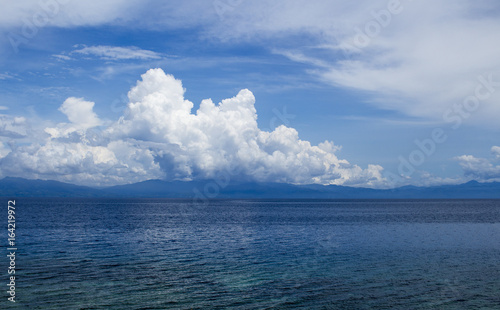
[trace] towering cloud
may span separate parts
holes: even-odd
[[[358,186],[383,186],[384,180],[381,175],[382,167],[372,164],[365,170],[334,155],[339,148],[331,142],[326,141],[316,146],[307,141],[301,140],[296,130],[282,125],[270,132],[259,130],[257,122],[257,113],[254,105],[255,99],[251,91],[243,89],[234,97],[215,104],[209,99],[203,100],[198,110],[193,114],[193,103],[184,98],[184,90],[180,81],[158,69],[150,69],[128,94],[130,102],[124,114],[119,120],[104,128],[103,123],[93,111],[94,103],[77,98],[68,98],[60,108],[70,121],[44,130],[49,134],[44,143],[18,147],[1,160],[3,175],[21,175],[27,177],[51,178],[83,184],[98,184],[105,185],[131,182],[154,178],[178,180],[211,179],[224,172],[239,180],[281,182],[300,184],[340,184]]]
[[[93,108],[95,103],[83,100],[83,98],[77,98],[71,97],[66,99],[59,110],[66,115],[70,123],[61,123],[55,128],[46,128],[45,131],[55,138],[66,137],[70,134],[79,131],[83,134],[88,129],[101,125],[102,122],[93,111]]]

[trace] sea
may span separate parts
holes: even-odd
[[[0,309],[308,309],[500,309],[500,200],[211,200],[203,204],[181,199],[119,199],[17,198],[15,213],[15,270],[15,303],[8,300],[7,200],[4,209],[3,258],[0,263],[3,298]]]

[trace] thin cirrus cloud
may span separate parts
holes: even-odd
[[[131,60],[135,59],[144,60],[161,59],[162,55],[156,52],[148,50],[141,49],[137,47],[133,46],[128,47],[108,46],[104,46],[100,45],[98,46],[85,46],[82,48],[74,50],[70,54],[76,55],[74,54],[93,56],[103,59],[108,60]]]
[[[2,80],[11,79],[12,77],[12,76],[6,73],[0,73],[0,80]]]
[[[354,4],[339,0],[329,1],[325,0],[307,1],[303,0],[253,1],[171,1],[167,2],[126,0],[71,2],[53,0],[61,4],[51,10],[42,8],[37,1],[24,1],[7,6],[0,14],[0,25],[19,28],[37,12],[48,14],[47,26],[64,27],[115,25],[155,30],[163,30],[192,28],[201,29],[200,34],[205,40],[228,41],[247,41],[265,45],[272,50],[280,50],[293,61],[306,61],[312,67],[307,71],[326,83],[378,95],[370,102],[379,107],[403,112],[408,115],[439,119],[453,103],[461,101],[475,91],[478,76],[498,72],[500,68],[500,45],[497,35],[500,31],[500,4],[493,0],[474,1],[470,0],[415,1],[407,0],[392,0],[358,1]],[[157,59],[155,52],[105,46],[93,46],[80,49],[80,53],[113,59]],[[491,103],[498,99],[499,91],[487,101],[474,119],[495,123],[495,118],[490,115],[500,113],[500,107]]]
[[[91,1],[60,4],[47,21],[47,26],[64,27],[118,25],[122,27],[137,27],[156,31],[187,28],[200,29],[199,34],[204,40],[224,42],[245,41],[263,44],[272,51],[277,50],[294,62],[306,62],[309,66],[307,73],[324,83],[368,94],[368,101],[376,107],[400,112],[407,115],[442,121],[446,111],[455,109],[455,103],[462,104],[467,97],[473,95],[479,83],[478,77],[493,74],[492,83],[496,91],[482,101],[468,121],[484,126],[498,126],[500,91],[500,57],[500,42],[497,35],[500,31],[500,4],[493,0],[474,1],[470,0],[417,1],[405,0],[364,0],[353,3],[338,0],[330,1],[281,0],[275,1],[171,1],[167,2],[153,1],[115,0],[105,2]],[[108,59],[159,59],[155,52],[126,47],[93,46],[81,48],[77,53]],[[44,9],[34,1],[23,1],[9,6],[0,13],[0,23],[11,28],[22,27],[21,21]]]
[[[328,141],[315,145],[300,139],[296,130],[282,125],[271,132],[258,129],[254,95],[249,90],[243,89],[234,97],[215,104],[209,99],[203,100],[198,110],[192,114],[193,103],[185,99],[181,81],[159,69],[150,69],[128,94],[130,102],[123,116],[117,121],[107,126],[98,126],[104,123],[92,111],[93,103],[77,98],[68,98],[59,109],[68,117],[69,122],[45,129],[47,135],[44,140],[15,148],[0,160],[3,175],[13,175],[34,178],[53,179],[80,184],[97,185],[111,185],[158,178],[168,180],[195,180],[216,178],[220,173],[228,173],[238,180],[282,182],[301,184],[338,184],[355,186],[382,187],[387,185],[381,174],[383,168],[377,165],[370,165],[365,169],[337,157],[336,152],[339,147]]]
[[[130,46],[126,47],[102,45],[91,46],[81,45],[80,48],[74,50],[68,53],[57,54],[52,56],[61,61],[67,61],[72,60],[72,56],[81,56],[100,59],[108,61],[135,60],[156,60],[164,58],[162,54],[149,50],[142,49],[135,46]]]
[[[0,13],[0,24],[3,28],[14,29],[23,25],[36,18],[40,20],[37,24],[42,26],[63,27],[88,26],[121,21],[125,22],[130,20],[126,17],[131,15],[127,12],[136,12],[140,7],[140,1],[120,0],[101,1],[91,0],[84,3],[79,1],[61,0],[38,1],[37,0],[22,1],[12,2],[8,5],[4,6]]]
[[[317,1],[315,5],[304,5],[304,1],[291,1],[275,3],[266,7],[265,15],[258,15],[265,8],[262,3],[242,4],[243,9],[226,16],[228,23],[238,25],[226,30],[219,26],[214,26],[223,38],[252,40],[261,37],[281,38],[294,34],[308,34],[308,43],[296,45],[284,43],[281,48],[274,46],[284,56],[293,61],[309,64],[308,72],[324,82],[335,86],[364,92],[370,96],[370,103],[380,108],[401,112],[407,115],[443,121],[444,114],[456,104],[462,104],[467,97],[475,94],[476,89],[481,83],[478,76],[486,78],[493,74],[492,83],[494,90],[490,96],[480,102],[480,107],[475,109],[471,121],[481,125],[498,126],[497,116],[500,112],[500,106],[494,103],[500,99],[500,60],[497,56],[500,52],[500,44],[497,35],[500,31],[500,5],[494,1],[375,1],[358,3],[354,5],[342,4],[337,1]]]

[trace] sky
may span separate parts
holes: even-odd
[[[463,183],[472,180],[483,182],[500,181],[500,4],[493,0],[461,0],[309,1],[289,0],[263,1],[229,0],[199,1],[113,0],[109,1],[39,0],[2,3],[0,20],[0,177],[19,177],[60,181],[83,185],[106,186],[156,179],[169,180],[214,180],[226,177],[236,181],[280,182],[296,184],[328,184],[377,188],[390,188],[408,185],[423,186]]]

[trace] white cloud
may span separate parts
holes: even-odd
[[[362,1],[351,4],[342,4],[338,1],[319,1],[305,5],[303,1],[291,1],[275,3],[267,6],[252,3],[240,11],[228,14],[229,22],[235,25],[227,30],[216,28],[229,38],[242,38],[251,40],[260,37],[282,37],[292,33],[306,33],[309,37],[308,44],[288,45],[288,50],[281,48],[280,53],[292,60],[309,64],[316,69],[309,71],[326,82],[338,86],[365,91],[372,96],[371,103],[381,108],[395,110],[413,116],[442,120],[444,112],[471,95],[475,95],[479,75],[487,76],[500,71],[500,42],[495,39],[500,30],[499,5],[493,1],[455,1],[448,0],[439,2],[423,1],[402,1],[397,14],[385,15],[387,22],[378,22],[376,17],[383,9],[387,14],[389,1]],[[500,88],[497,84],[496,92],[482,102],[481,108],[469,119],[483,125],[498,125],[499,106],[495,104],[500,98]],[[493,77],[495,82],[500,81],[500,74]],[[361,31],[364,36],[364,43],[360,38]]]
[[[500,159],[500,147],[498,146],[494,146],[491,149],[491,151],[495,156],[497,159]]]
[[[158,69],[153,69],[143,75],[142,80],[129,93],[130,103],[125,117],[108,130],[113,137],[120,139],[130,138],[148,144],[156,152],[156,160],[164,170],[166,179],[202,179],[213,178],[220,171],[233,172],[236,168],[243,177],[259,181],[274,181],[296,183],[344,184],[372,186],[382,182],[380,166],[371,166],[365,170],[344,160],[338,159],[334,153],[336,149],[329,141],[314,147],[307,141],[300,140],[296,129],[280,126],[272,132],[261,131],[258,127],[254,95],[248,90],[241,90],[236,97],[226,99],[216,105],[209,99],[203,101],[195,114],[191,113],[192,103],[184,99],[184,90],[180,81]]]
[[[305,184],[311,183],[377,187],[386,185],[381,175],[382,167],[370,164],[366,170],[336,157],[337,146],[327,141],[316,146],[307,141],[301,140],[296,130],[282,125],[271,132],[258,129],[254,95],[249,90],[243,89],[234,97],[215,104],[209,99],[203,100],[198,110],[192,114],[193,104],[184,98],[184,90],[180,81],[158,69],[153,69],[146,72],[128,94],[130,102],[124,116],[101,132],[94,127],[102,123],[92,110],[94,104],[77,98],[68,98],[59,109],[68,116],[71,123],[64,123],[45,130],[52,135],[43,142],[17,148],[1,160],[2,175],[18,175],[28,177],[51,178],[83,184],[93,184],[106,185],[132,182],[155,178],[187,180],[216,178],[220,173],[226,173],[237,179]]]
[[[401,186],[410,185],[422,187],[438,186],[447,185],[455,185],[464,183],[469,180],[461,176],[451,177],[440,177],[433,174],[427,171],[420,170],[416,170],[414,174],[409,180],[408,178],[408,183],[398,185]]]
[[[139,59],[144,60],[157,59],[161,59],[162,57],[160,54],[153,51],[141,49],[137,47],[133,46],[128,47],[106,46],[98,45],[100,46],[86,46],[80,49],[75,50],[70,53],[73,54],[89,55],[98,57],[102,59],[111,60],[124,60]],[[64,58],[62,54],[58,56]]]
[[[495,181],[500,182],[500,164],[496,163],[500,158],[500,147],[495,146],[491,149],[494,156],[495,154],[495,159],[477,158],[471,155],[463,155],[456,158],[459,161],[460,165],[464,171],[464,175],[469,178],[480,181],[487,182]]]
[[[66,55],[62,54],[54,54],[56,55],[51,55],[55,58],[61,61],[65,61],[73,59],[72,58]]]
[[[11,73],[6,72],[4,73],[0,73],[0,80],[15,80],[20,81],[22,80],[18,78],[15,74],[11,74]]]
[[[213,1],[147,1],[127,0],[97,1],[90,0],[83,2],[74,1],[58,6],[57,13],[49,14],[50,10],[41,8],[37,1],[20,1],[4,6],[0,14],[0,25],[22,28],[24,20],[29,20],[38,12],[48,12],[49,18],[47,26],[65,27],[111,25],[159,30],[190,28],[203,29],[201,35],[207,40],[230,41],[248,41],[266,45],[272,51],[278,51],[293,61],[304,62],[311,66],[308,72],[327,83],[340,87],[368,93],[372,104],[380,108],[394,110],[408,115],[443,121],[444,113],[475,93],[479,75],[498,74],[492,79],[500,81],[500,41],[496,39],[500,29],[500,5],[494,0],[473,1],[469,0],[415,1],[363,0],[352,2],[329,0],[224,1],[222,6]],[[106,46],[94,46],[81,49],[82,53],[110,59],[158,59],[154,52]],[[496,90],[489,98],[481,101],[481,107],[467,120],[485,126],[498,126],[500,90]]]
[[[1,161],[2,165],[2,174],[5,175],[45,179],[56,179],[62,181],[71,182],[89,185],[99,185],[116,182],[119,179],[116,174],[108,174],[108,171],[116,164],[116,159],[113,153],[105,147],[99,146],[92,146],[81,143],[67,143],[56,141],[48,141],[43,145],[34,144],[27,146],[20,146],[10,153]]]
[[[0,73],[0,80],[10,79],[13,78],[12,76],[6,73]]]
[[[0,137],[15,138],[22,138],[27,136],[29,131],[26,121],[25,117],[13,117],[5,115],[0,115]]]
[[[480,100],[480,107],[467,117],[468,121],[484,126],[498,126],[500,91],[500,60],[497,56],[500,52],[500,42],[496,39],[500,29],[500,5],[494,0],[476,1],[466,0],[460,1],[446,0],[437,2],[428,0],[414,1],[405,0],[397,1],[384,0],[347,2],[343,1],[316,1],[292,0],[267,2],[263,1],[241,2],[224,10],[223,18],[207,22],[206,37],[227,41],[242,40],[253,42],[264,42],[272,50],[294,61],[308,64],[310,68],[307,72],[334,86],[365,92],[370,97],[369,102],[379,108],[394,110],[409,115],[442,122],[444,113],[458,104],[462,104],[467,97],[475,95],[476,87],[481,85],[477,76],[487,77],[494,73],[495,92]],[[390,3],[400,3],[395,10]]]
[[[27,0],[25,1],[9,2],[8,5],[4,5],[0,13],[0,24],[5,28],[11,28],[20,27],[27,23],[31,23],[36,17],[39,25],[62,27],[87,26],[120,21],[129,21],[130,12],[136,13],[139,8],[140,1],[130,0],[114,0],[104,1],[90,0],[85,2],[69,0],[57,0],[49,1]]]
[[[54,128],[46,128],[45,132],[49,134],[54,138],[67,137],[71,134],[77,131],[84,132],[88,129],[102,125],[103,123],[98,117],[93,110],[94,102],[85,101],[83,98],[70,97],[64,101],[59,110],[66,115],[70,123],[63,123],[59,124]]]
[[[93,111],[93,107],[95,103],[86,101],[81,98],[77,98],[71,97],[66,99],[62,106],[58,109],[65,114],[72,123],[84,129],[98,126],[102,123],[97,116]]]
[[[10,153],[11,149],[7,146],[2,142],[0,142],[0,159],[4,157]]]

